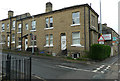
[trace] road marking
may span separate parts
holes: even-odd
[[[33,76],[39,79],[41,79],[41,77],[37,76]]]
[[[119,72],[120,74],[120,69]]]
[[[109,66],[105,67],[105,66],[106,65],[102,65],[98,68],[97,68],[91,72],[99,72],[100,71],[102,73],[106,73],[104,72],[108,70],[109,69],[110,69],[111,66]],[[99,70],[103,69],[102,71]],[[104,69],[104,67],[106,68]]]
[[[94,72],[92,71],[83,69],[79,69],[66,66],[60,65],[55,65],[62,68],[64,68],[74,70],[79,71],[83,71],[90,72]],[[101,72],[96,72],[99,73]]]
[[[120,65],[120,64],[116,63],[115,65]]]

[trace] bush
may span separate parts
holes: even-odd
[[[89,57],[94,60],[104,60],[104,59],[109,57],[111,52],[111,47],[106,45],[98,44],[93,44],[90,49],[90,52]]]

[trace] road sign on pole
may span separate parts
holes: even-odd
[[[99,39],[98,38],[99,44],[104,44],[105,39],[103,39],[105,38],[101,35]]]

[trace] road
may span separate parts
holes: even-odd
[[[52,58],[50,57],[44,58],[41,56],[32,56],[32,75],[39,79],[118,79],[118,75],[119,71],[120,71],[118,66],[120,65],[118,62],[118,56],[112,57],[101,62],[97,62],[91,63],[92,62],[86,63],[75,63],[63,60],[59,60],[58,58]],[[17,55],[12,54],[12,56],[16,56],[20,58],[27,57],[29,56]]]

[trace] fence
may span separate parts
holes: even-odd
[[[2,81],[31,81],[31,57],[21,57],[13,56],[9,54],[3,54],[2,57]]]

